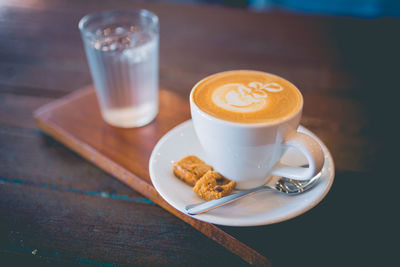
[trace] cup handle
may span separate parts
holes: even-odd
[[[284,145],[298,149],[306,158],[309,166],[307,168],[299,167],[295,167],[286,165],[279,162],[275,165],[271,173],[273,175],[281,176],[299,180],[306,180],[311,178],[320,172],[323,166],[324,162],[324,155],[322,150],[320,146],[315,139],[308,135],[299,132],[295,132],[287,137],[283,144]]]

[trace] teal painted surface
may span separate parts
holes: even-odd
[[[298,12],[318,14],[337,15],[365,17],[394,16],[400,16],[400,1],[396,0],[248,0],[248,7],[255,10],[266,10],[276,8]]]
[[[108,198],[126,201],[145,204],[154,204],[154,202],[148,199],[144,198],[134,198],[126,195],[122,195],[110,193],[102,191],[98,191],[82,190],[69,187],[57,186],[52,184],[40,183],[35,183],[30,181],[26,181],[17,179],[9,179],[4,177],[0,177],[0,184],[4,183],[13,184],[26,185],[44,188],[48,188],[60,191],[89,195],[99,197]]]

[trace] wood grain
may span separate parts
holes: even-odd
[[[192,265],[197,266],[204,266],[211,259],[217,264],[223,264],[227,262],[234,265],[238,264],[244,266],[244,262],[227,251],[219,248],[217,243],[205,242],[206,237],[202,235],[184,222],[180,222],[167,212],[163,212],[158,206],[147,203],[135,203],[118,199],[85,194],[79,195],[60,190],[49,190],[45,187],[10,184],[3,184],[0,188],[2,199],[0,203],[0,247],[2,252],[0,257],[13,251],[23,254],[31,254],[30,261],[21,262],[30,265],[36,259],[38,263],[48,262],[55,264],[59,263],[69,265],[73,264],[121,266],[137,265],[180,266]],[[14,208],[13,216],[9,215],[9,208]],[[150,218],[158,217],[158,222]],[[199,242],[191,242],[194,237]],[[152,249],[156,243],[158,249]],[[36,249],[35,257],[31,253]],[[81,201],[74,201],[78,196]],[[207,258],[202,254],[207,251]],[[74,240],[72,247],[70,239]],[[47,241],[42,242],[45,236]]]
[[[37,124],[41,129],[61,142],[71,149],[123,182],[160,206],[191,225],[207,236],[239,256],[249,263],[258,266],[270,265],[268,260],[256,251],[227,234],[219,228],[211,224],[199,221],[178,211],[171,206],[160,196],[151,183],[148,171],[148,163],[151,152],[156,143],[168,130],[189,118],[189,110],[187,102],[171,92],[160,90],[160,109],[157,118],[149,126],[133,129],[122,129],[109,126],[102,119],[93,87],[90,86],[75,92],[61,99],[55,101],[37,110],[34,117]]]
[[[0,133],[0,205],[2,211],[0,215],[0,257],[3,262],[15,265],[50,265],[58,264],[67,265],[83,263],[92,265],[114,263],[120,266],[127,265],[132,259],[149,264],[186,266],[187,262],[195,259],[201,267],[206,259],[199,252],[208,254],[207,260],[211,260],[217,264],[232,261],[232,264],[244,264],[241,260],[205,238],[195,230],[188,230],[188,226],[182,227],[182,223],[173,217],[168,220],[156,215],[160,212],[166,213],[158,208],[151,212],[154,203],[89,163],[53,139],[42,134],[34,125],[31,115],[33,110],[48,102],[49,98],[4,94],[1,99],[3,111],[11,111],[0,113],[1,120]],[[96,231],[96,244],[109,244],[101,249],[86,249],[78,253],[75,249],[68,249],[71,245],[83,242],[83,246],[91,247],[91,237],[87,240],[87,218],[94,216],[98,218],[99,214],[110,220],[94,223],[100,229]],[[103,209],[97,199],[114,200],[114,206],[121,202],[126,202],[132,214],[129,220]],[[80,223],[71,215],[69,220],[56,211],[67,210],[72,213],[83,204],[87,202],[86,214],[79,212]],[[157,246],[158,241],[171,247],[172,251],[161,249],[151,257],[141,251],[151,246]],[[118,225],[123,221],[130,230],[129,235],[123,234],[116,236],[116,232],[108,230],[111,225]],[[122,242],[128,243],[129,257],[122,257],[115,261],[115,256]],[[73,237],[68,233],[76,231],[84,239]],[[180,257],[175,256],[173,251],[180,250],[185,254]],[[71,226],[63,231],[58,230],[65,224]],[[190,252],[190,248],[196,248],[197,256]],[[139,230],[150,226],[152,232]],[[36,249],[40,252],[34,256],[30,253]],[[48,208],[49,203],[53,203],[53,208]],[[52,219],[46,219],[51,213]],[[47,235],[46,240],[39,240]],[[37,221],[40,216],[45,217]],[[192,242],[193,238],[199,242]],[[185,236],[186,242],[181,237]]]

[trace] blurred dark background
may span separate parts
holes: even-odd
[[[386,16],[400,16],[400,1],[396,0],[168,0],[174,2],[205,3],[209,4],[248,8],[257,11],[263,11],[280,10],[290,12],[295,12],[309,14],[344,16],[361,17],[372,18]]]

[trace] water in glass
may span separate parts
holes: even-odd
[[[134,26],[116,26],[112,27],[101,28],[95,31],[97,37],[91,42],[86,42],[85,47],[89,65],[95,85],[97,89],[97,93],[104,119],[110,124],[119,127],[136,127],[144,125],[151,121],[156,115],[158,111],[158,35],[152,32],[139,30]]]

